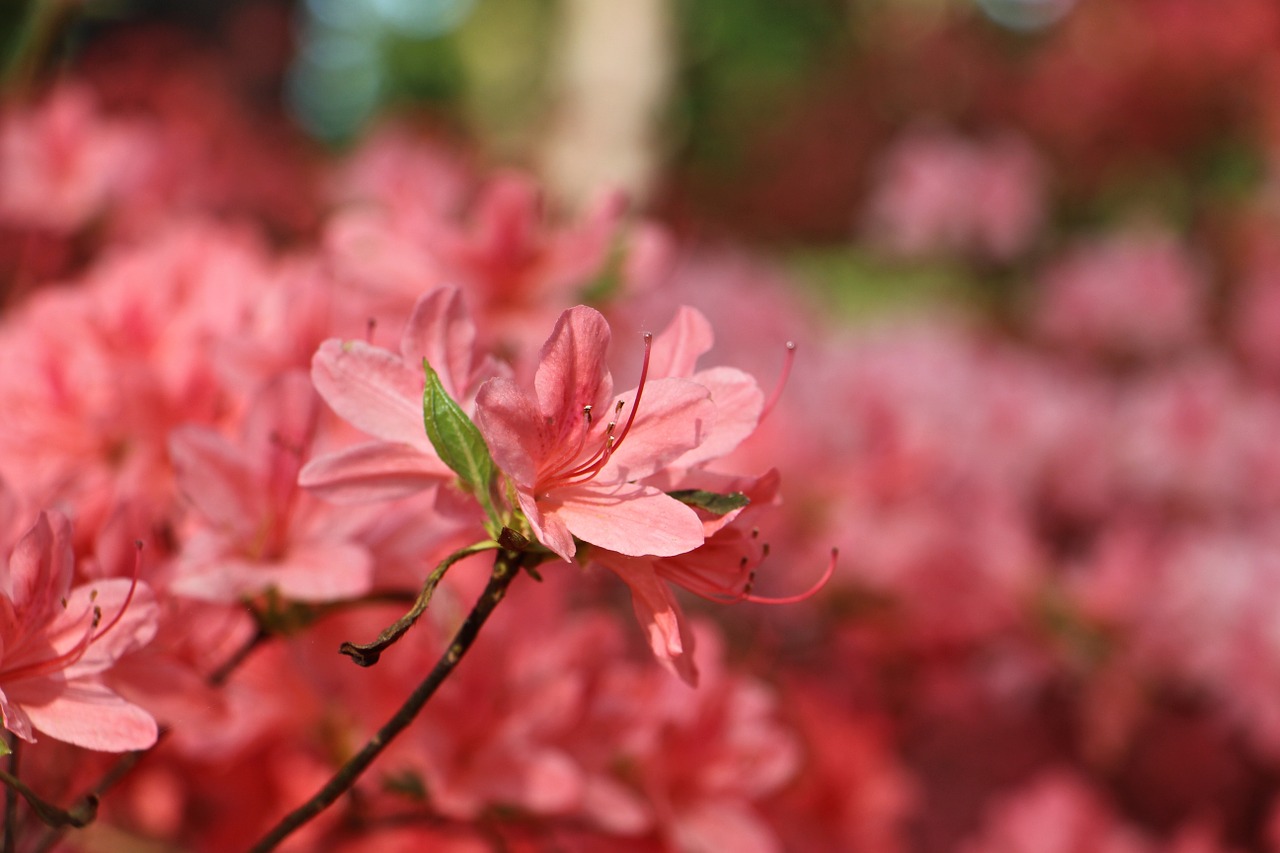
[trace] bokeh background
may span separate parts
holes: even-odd
[[[77,93],[34,149],[17,129],[0,136],[0,277],[10,307],[52,284],[87,277],[112,240],[144,241],[162,217],[203,216],[252,231],[274,253],[318,243],[348,263],[333,216],[343,181],[369,189],[382,161],[395,192],[447,192],[456,175],[532,174],[556,224],[591,216],[605,188],[625,189],[633,222],[657,228],[679,247],[667,296],[699,305],[718,327],[720,360],[773,377],[785,338],[799,342],[799,359],[779,408],[741,459],[782,471],[784,503],[771,509],[776,569],[759,584],[776,595],[802,588],[837,544],[841,564],[823,593],[793,610],[690,608],[719,623],[728,667],[767,685],[804,757],[786,775],[745,795],[756,817],[735,827],[760,850],[1209,851],[1280,849],[1280,3],[1264,0],[278,0],[30,0],[0,7],[8,125],[12,130],[71,87]],[[185,819],[120,808],[119,831],[195,850],[201,791],[190,791]],[[134,156],[76,147],[142,127],[165,153],[144,182],[120,189]],[[136,782],[134,800],[182,775]],[[562,849],[596,849],[588,832]]]

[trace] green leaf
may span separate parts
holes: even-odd
[[[10,754],[11,750],[8,744],[4,738],[0,738],[0,757],[6,756]]]
[[[747,506],[750,502],[749,498],[741,492],[722,494],[704,490],[691,489],[674,491],[667,493],[681,502],[691,506],[703,509],[717,516],[723,516],[730,512]]]
[[[440,459],[457,474],[466,488],[478,498],[489,514],[493,515],[490,494],[490,487],[495,467],[486,445],[476,426],[458,404],[445,391],[436,372],[424,358],[423,365],[426,376],[423,401],[424,423],[427,435]]]

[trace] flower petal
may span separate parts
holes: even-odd
[[[558,489],[539,503],[544,515],[557,517],[578,538],[611,551],[630,556],[670,556],[687,552],[701,545],[704,540],[702,523],[692,509],[655,488],[627,483],[604,487],[590,483]]]
[[[644,630],[657,660],[678,675],[691,686],[698,686],[698,672],[693,660],[694,638],[678,602],[669,586],[657,576],[650,560],[610,555],[601,555],[599,562],[617,574],[631,589],[633,606],[637,619]]]
[[[320,496],[337,503],[357,503],[400,498],[451,480],[455,475],[433,454],[426,454],[420,446],[388,442],[373,442],[359,445],[311,460],[300,471],[298,481],[301,486]]]
[[[495,378],[483,383],[477,396],[475,421],[498,468],[522,486],[531,487],[537,478],[539,463],[549,455],[554,446],[548,425],[538,410],[535,401],[511,379]]]
[[[613,382],[605,360],[611,336],[608,323],[600,312],[585,306],[577,306],[562,313],[542,350],[534,384],[540,412],[551,425],[551,446],[561,446],[580,431],[585,406],[593,406],[599,416],[610,399]]]
[[[451,398],[460,401],[471,379],[476,333],[476,328],[467,311],[459,289],[442,286],[419,298],[404,331],[401,342],[401,354],[405,364],[419,363],[424,357],[437,373],[444,388]]]
[[[690,378],[694,373],[698,358],[713,346],[714,336],[710,323],[702,313],[690,306],[681,306],[667,328],[654,339],[649,369],[651,378],[678,377]]]
[[[80,679],[64,682],[42,679],[21,682],[10,690],[10,699],[20,706],[38,731],[57,740],[90,749],[111,752],[121,752],[148,748],[155,743],[158,731],[154,718],[143,709],[128,702],[102,684],[90,679]]]
[[[382,440],[419,446],[432,452],[423,426],[422,405],[424,375],[420,365],[409,366],[398,355],[358,340],[348,341],[330,339],[321,344],[312,360],[312,379],[318,392],[338,415],[364,432]]]
[[[671,464],[681,467],[689,467],[719,458],[729,453],[754,432],[759,423],[764,404],[764,395],[755,379],[745,372],[729,367],[717,367],[695,374],[691,380],[707,388],[715,410],[714,424],[707,438],[695,448],[674,460]]]
[[[697,447],[712,434],[716,411],[706,387],[686,379],[666,378],[649,381],[645,386],[636,419],[599,477],[602,482],[641,479],[668,465],[672,460]],[[633,391],[621,399],[635,400]],[[621,417],[628,416],[625,409]]]
[[[211,429],[200,425],[176,428],[169,436],[168,446],[179,489],[205,518],[218,528],[229,531],[244,532],[250,530],[266,511],[261,479],[245,459],[245,452]]]

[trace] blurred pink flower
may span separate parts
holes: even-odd
[[[942,131],[917,130],[903,137],[887,152],[875,180],[863,219],[866,238],[875,247],[898,255],[915,256],[971,252],[1006,262],[1027,248],[1035,237],[1044,218],[1044,177],[1040,162],[1030,144],[1009,132],[978,143]]]
[[[1172,235],[1158,231],[1121,233],[1075,247],[1042,275],[1033,308],[1033,326],[1046,340],[1088,353],[1128,357],[1158,355],[1197,342],[1204,333],[1207,286],[1203,270],[1186,248]]]
[[[156,631],[157,608],[147,587],[124,579],[104,580],[71,588],[74,561],[70,525],[61,514],[51,511],[41,514],[33,527],[17,543],[0,575],[0,703],[4,727],[26,741],[35,741],[35,730],[53,738],[90,749],[117,752],[148,748],[157,740],[157,726],[150,714],[120,697],[102,683],[101,677],[122,655],[149,642]]]

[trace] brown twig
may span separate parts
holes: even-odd
[[[525,556],[518,552],[502,549],[497,553],[493,570],[483,592],[435,666],[392,717],[375,733],[360,751],[345,763],[315,795],[286,816],[250,849],[250,853],[268,853],[295,831],[316,817],[352,787],[360,776],[386,747],[411,723],[472,645],[484,623],[504,596],[508,586],[520,569]]]

